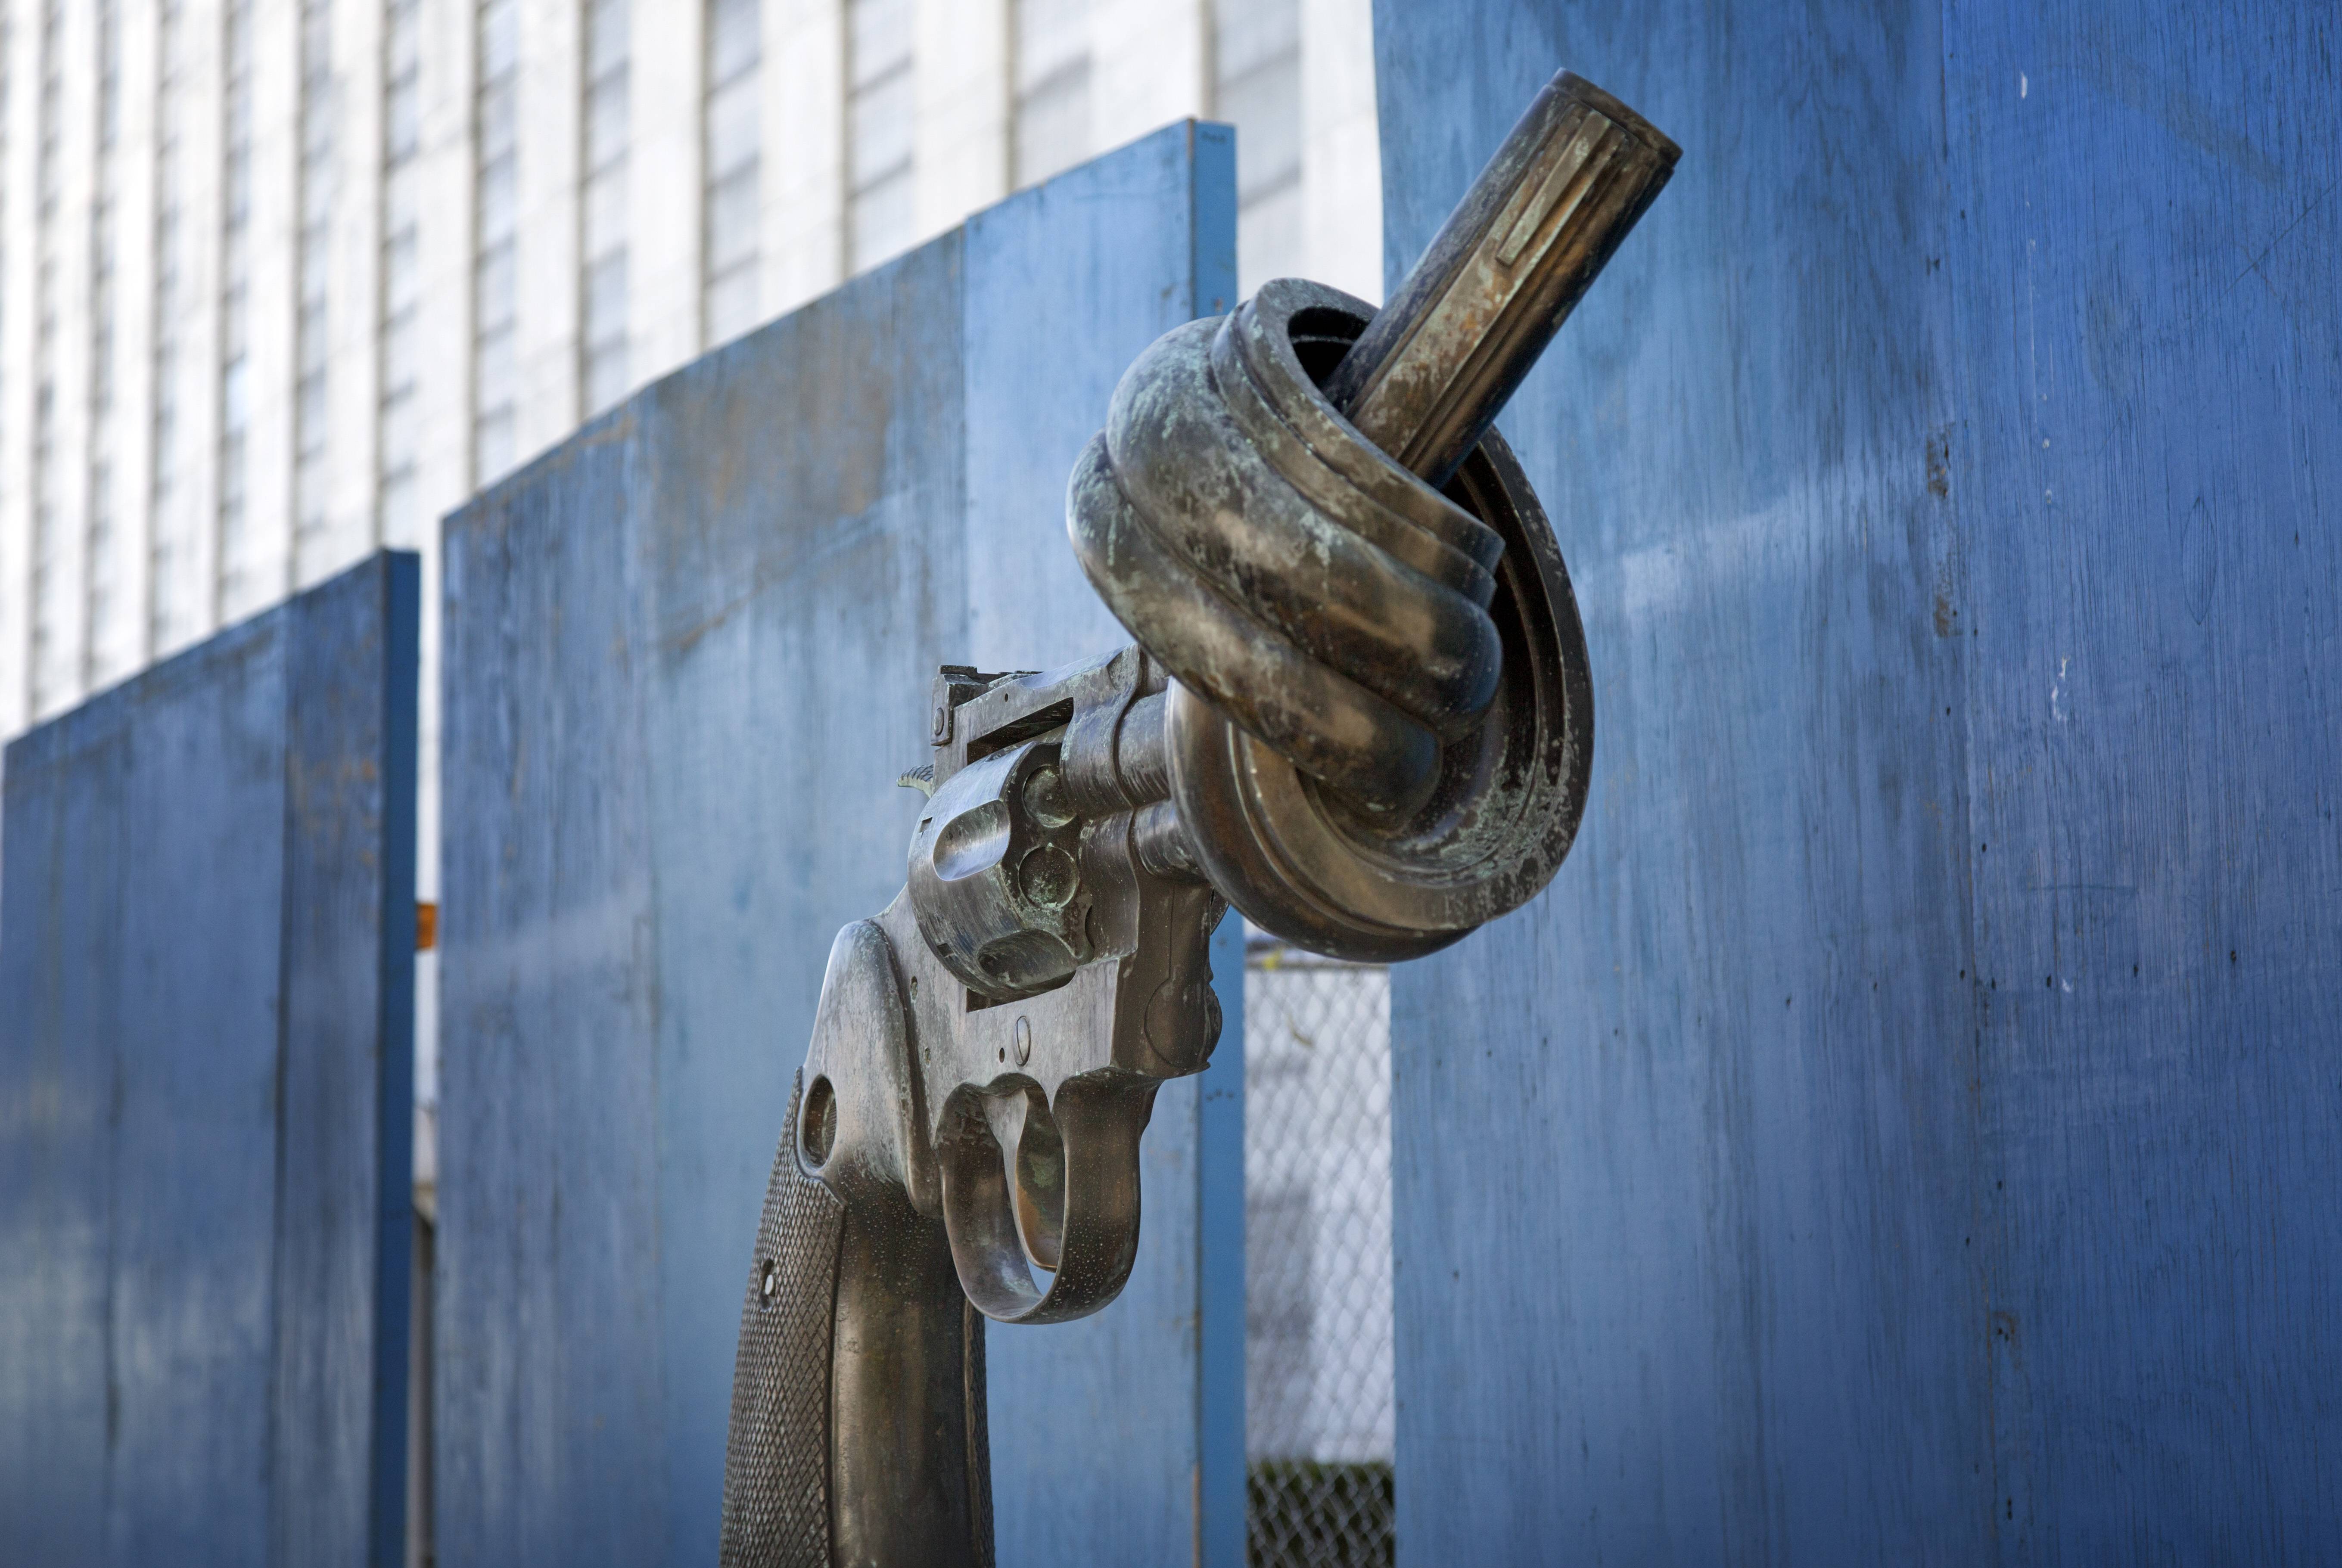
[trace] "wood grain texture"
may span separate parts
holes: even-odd
[[[640,568],[623,524],[635,406],[629,404],[448,522],[444,559],[439,1172],[433,1340],[435,1546],[443,1563],[576,1561],[661,1561],[667,1474],[656,1444],[664,1425],[657,1334],[656,1086],[652,1054],[638,1047],[656,1024],[642,666],[650,647]]]
[[[397,1563],[403,1560],[412,1031],[417,566],[413,555],[384,554],[132,680],[14,742],[7,752],[0,930],[0,1237],[12,1261],[0,1282],[0,1533],[11,1560],[45,1563]]]
[[[966,333],[967,659],[986,669],[1056,667],[1130,642],[1086,579],[1064,531],[1065,494],[1076,455],[1098,428],[1121,371],[1164,331],[1229,307],[1235,289],[1234,135],[1224,125],[1196,125],[1189,135],[1163,133],[978,214],[967,225]],[[1242,1096],[1241,922],[1229,923],[1239,945],[1213,954],[1223,1011],[1223,1050],[1205,1074],[1164,1087],[1140,1150],[1146,1210],[1139,1262],[1123,1295],[1102,1313],[1067,1324],[989,1329],[987,1347],[996,1560],[1005,1564],[1191,1563],[1200,1530],[1243,1511],[1243,1472],[1216,1466],[1208,1493],[1194,1479],[1206,1453],[1242,1453],[1242,1203],[1206,1225],[1202,1183],[1242,1178],[1242,1125],[1207,1113]],[[1233,1316],[1239,1338],[1206,1349],[1197,1329],[1207,1302]],[[1234,1413],[1216,1403],[1203,1427],[1198,1379],[1240,1384]],[[1221,1530],[1202,1563],[1240,1568],[1242,1540]]]
[[[2335,828],[2342,561],[2331,519],[2342,400],[2332,18],[2274,6],[1809,6],[1791,12],[1399,0],[1376,8],[1390,269],[1405,267],[1537,85],[1565,64],[1617,93],[1685,145],[1679,172],[1501,422],[1552,509],[1585,614],[1597,692],[1596,774],[1585,835],[1544,899],[1394,982],[1399,1541],[1407,1562],[2321,1561],[2337,1553],[2337,1307],[2342,845]]]
[[[793,1072],[801,1063],[832,935],[898,889],[919,798],[894,780],[926,759],[928,683],[942,662],[1033,668],[1123,642],[1083,584],[1062,532],[1065,476],[1127,359],[1198,307],[1193,212],[1235,206],[1224,132],[1179,125],[1068,174],[661,381],[448,521],[437,1515],[439,1561],[457,1565],[713,1561],[741,1278]],[[1193,1084],[1165,1092],[1146,1144],[1146,1223],[1130,1289],[1104,1317],[1066,1329],[992,1331],[988,1343],[996,1511],[1004,1563],[1189,1561],[1196,1501],[1199,1136]]]

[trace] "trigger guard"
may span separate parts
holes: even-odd
[[[1050,1105],[1064,1148],[1065,1207],[1059,1265],[1045,1289],[1036,1282],[1017,1223],[1009,1164],[983,1109],[984,1090],[963,1084],[946,1104],[938,1152],[945,1224],[961,1288],[977,1309],[995,1321],[1026,1323],[1060,1323],[1096,1312],[1118,1295],[1136,1260],[1139,1214],[1139,1139],[1151,1114],[1157,1081],[1110,1073],[1076,1078],[1063,1084]]]

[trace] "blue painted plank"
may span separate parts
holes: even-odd
[[[1051,180],[973,218],[966,226],[965,337],[966,660],[987,669],[1056,667],[1129,642],[1088,584],[1064,536],[1064,495],[1076,456],[1098,427],[1120,372],[1165,330],[1230,308],[1235,293],[1235,144],[1228,126],[1203,125],[1156,135]],[[1221,964],[1225,1051],[1206,1075],[1164,1088],[1141,1149],[1146,1213],[1132,1281],[1108,1312],[1067,1325],[994,1328],[987,1343],[997,1557],[1006,1563],[1194,1562],[1204,1513],[1226,1522],[1204,1562],[1242,1563],[1242,1130],[1241,922],[1231,920],[1235,961]],[[1217,1463],[1199,1489],[1206,1432],[1235,1435],[1235,1467]],[[1199,1314],[1199,1302],[1234,1311],[1225,1337]],[[1213,1182],[1234,1183],[1237,1201],[1209,1205]],[[1209,1422],[1200,1425],[1199,1383],[1214,1391]]]
[[[928,684],[937,664],[986,657],[1023,668],[1118,644],[1063,541],[1066,473],[1127,358],[1196,307],[1195,208],[1234,210],[1223,131],[1175,126],[1007,205],[658,383],[448,522],[438,1383],[437,1552],[449,1565],[713,1560],[741,1269],[833,932],[893,897],[918,800],[893,781],[925,758]],[[1149,1135],[1146,1248],[1110,1364],[1074,1331],[994,1331],[991,1371],[1004,1562],[1187,1559],[1196,1534],[1197,1164],[1193,1089],[1168,1093]],[[1041,1377],[1076,1385],[1130,1429],[1116,1471],[1121,1516],[1090,1509],[1015,1402]],[[1047,277],[1063,285],[1046,363],[1004,329]],[[1055,1556],[1013,1554],[1012,1533],[1029,1528],[1085,1543]]]
[[[646,947],[651,926],[641,661],[647,647],[639,571],[621,516],[636,408],[629,404],[450,521],[444,558],[442,784],[441,1093],[433,1334],[434,1543],[440,1562],[507,1563],[670,1560],[660,1533],[666,1474],[656,1455],[663,1418],[656,1318],[656,1087],[650,1054],[636,1047],[656,1024],[656,990]],[[604,526],[566,525],[582,513]]]
[[[1230,126],[1190,122],[1079,166],[973,216],[966,225],[963,391],[966,427],[966,660],[984,669],[1052,668],[1120,647],[1131,641],[1091,587],[1065,536],[1064,504],[1074,461],[1100,426],[1121,371],[1164,332],[1198,316],[1223,315],[1235,304],[1235,135]]]
[[[2342,1510],[2317,1462],[2342,1418],[2319,1393],[2342,1361],[2333,1127],[2342,891],[2332,813],[2338,548],[2320,501],[2337,479],[2335,67],[2323,21],[2271,7],[1819,6],[1716,19],[1691,8],[1406,0],[1376,8],[1390,267],[1408,263],[1539,81],[1566,63],[1616,91],[1684,143],[1682,170],[1502,421],[1553,511],[1586,617],[1597,693],[1596,782],[1585,834],[1544,900],[1394,982],[1399,1543],[1406,1561],[2320,1560]]]
[[[1245,1114],[1246,1102],[1245,922],[1232,912],[1213,934],[1209,960],[1222,1011],[1221,1046],[1196,1082],[1197,1200],[1197,1385],[1196,1562],[1202,1568],[1242,1568],[1247,1559],[1246,1336]]]
[[[1585,829],[1551,892],[1526,910],[1393,979],[1397,1538],[1406,1561],[1970,1562],[1981,1555],[1982,1509],[1967,1503],[1985,1413],[1967,1376],[1975,1262],[1940,1202],[1975,1160],[1969,1062],[1957,877],[1960,652],[1926,614],[1950,532],[1925,482],[1933,45],[1926,21],[1857,5],[1738,15],[1728,30],[1687,9],[1482,5],[1467,15],[1397,5],[1378,15],[1389,261],[1408,262],[1543,79],[1566,63],[1622,95],[1683,143],[1681,168],[1502,420],[1551,510],[1586,621],[1596,689],[1596,778]]]
[[[1965,546],[1953,590],[1969,630],[1970,823],[1981,1126],[1994,1178],[1977,1217],[1994,1251],[1987,1289],[1999,1531],[2011,1556],[2321,1563],[2342,1558],[2342,1476],[2322,1458],[2342,1443],[2342,1308],[2341,1144],[2342,856],[2333,782],[2342,775],[2342,546],[2331,498],[2342,492],[2342,101],[2333,14],[2312,7],[2131,5],[1955,8],[1947,17],[1952,336],[1958,345],[1947,469]]]
[[[275,1444],[274,1561],[297,1564],[356,1559],[351,1543],[365,1543],[365,1561],[388,1568],[405,1563],[408,1339],[411,1293],[416,728],[420,558],[401,552],[299,596],[286,606],[284,901],[281,989],[285,1045],[278,1074],[272,1435]],[[355,1420],[345,1403],[363,1389],[367,1419]]]
[[[0,1074],[5,1074],[5,1135],[0,1135],[0,1243],[15,1264],[0,1272],[0,1524],[31,1561],[82,1563],[104,1562],[109,1431],[109,1269],[114,1098],[109,963],[118,963],[122,922],[118,835],[126,750],[120,724],[76,726],[68,720],[35,729],[8,748],[0,844]]]
[[[285,636],[276,624],[235,640],[214,661],[174,661],[87,718],[121,724],[127,754],[122,814],[111,824],[124,925],[103,970],[118,1012],[75,1042],[106,1056],[117,1099],[107,1132],[112,1188],[106,1239],[108,1378],[79,1395],[109,1409],[104,1560],[178,1558],[221,1563],[269,1561],[275,1523],[270,1422],[278,1074],[283,1060],[284,851],[286,822]]]
[[[961,239],[956,232],[659,385],[649,399],[636,512],[656,594],[650,720],[652,874],[658,890],[650,940],[657,966],[660,1301],[671,1561],[714,1562],[743,1274],[794,1074],[801,1064],[832,937],[847,921],[882,910],[899,886],[919,797],[894,781],[926,756],[927,699],[938,650],[962,623]]]
[[[45,724],[8,748],[0,900],[0,1235],[22,1263],[0,1283],[0,1536],[36,1562],[397,1563],[403,1555],[405,1264],[410,1098],[416,567],[410,556],[381,556]]]

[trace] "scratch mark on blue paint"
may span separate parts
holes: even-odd
[[[2222,292],[2218,298],[2223,301],[2243,280],[2245,276],[2259,273],[2261,265],[2287,236],[2342,184],[2342,177],[2330,183],[2307,204],[2292,221],[2258,253]],[[2266,275],[2262,275],[2264,283],[2268,284]]]

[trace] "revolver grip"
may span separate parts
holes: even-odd
[[[801,1071],[795,1084],[761,1217],[738,1340],[726,1470],[720,1555],[722,1568],[830,1568],[830,1408],[836,1272],[846,1205],[826,1185],[800,1169],[796,1154],[804,1086]]]
[[[799,1132],[805,1090],[800,1073],[768,1187],[745,1303],[733,1393],[720,1549],[722,1568],[831,1568],[834,1563],[922,1563],[942,1568],[990,1568],[993,1563],[982,1320],[958,1287],[942,1223],[916,1214],[905,1193],[858,1183],[843,1195],[803,1166]]]

